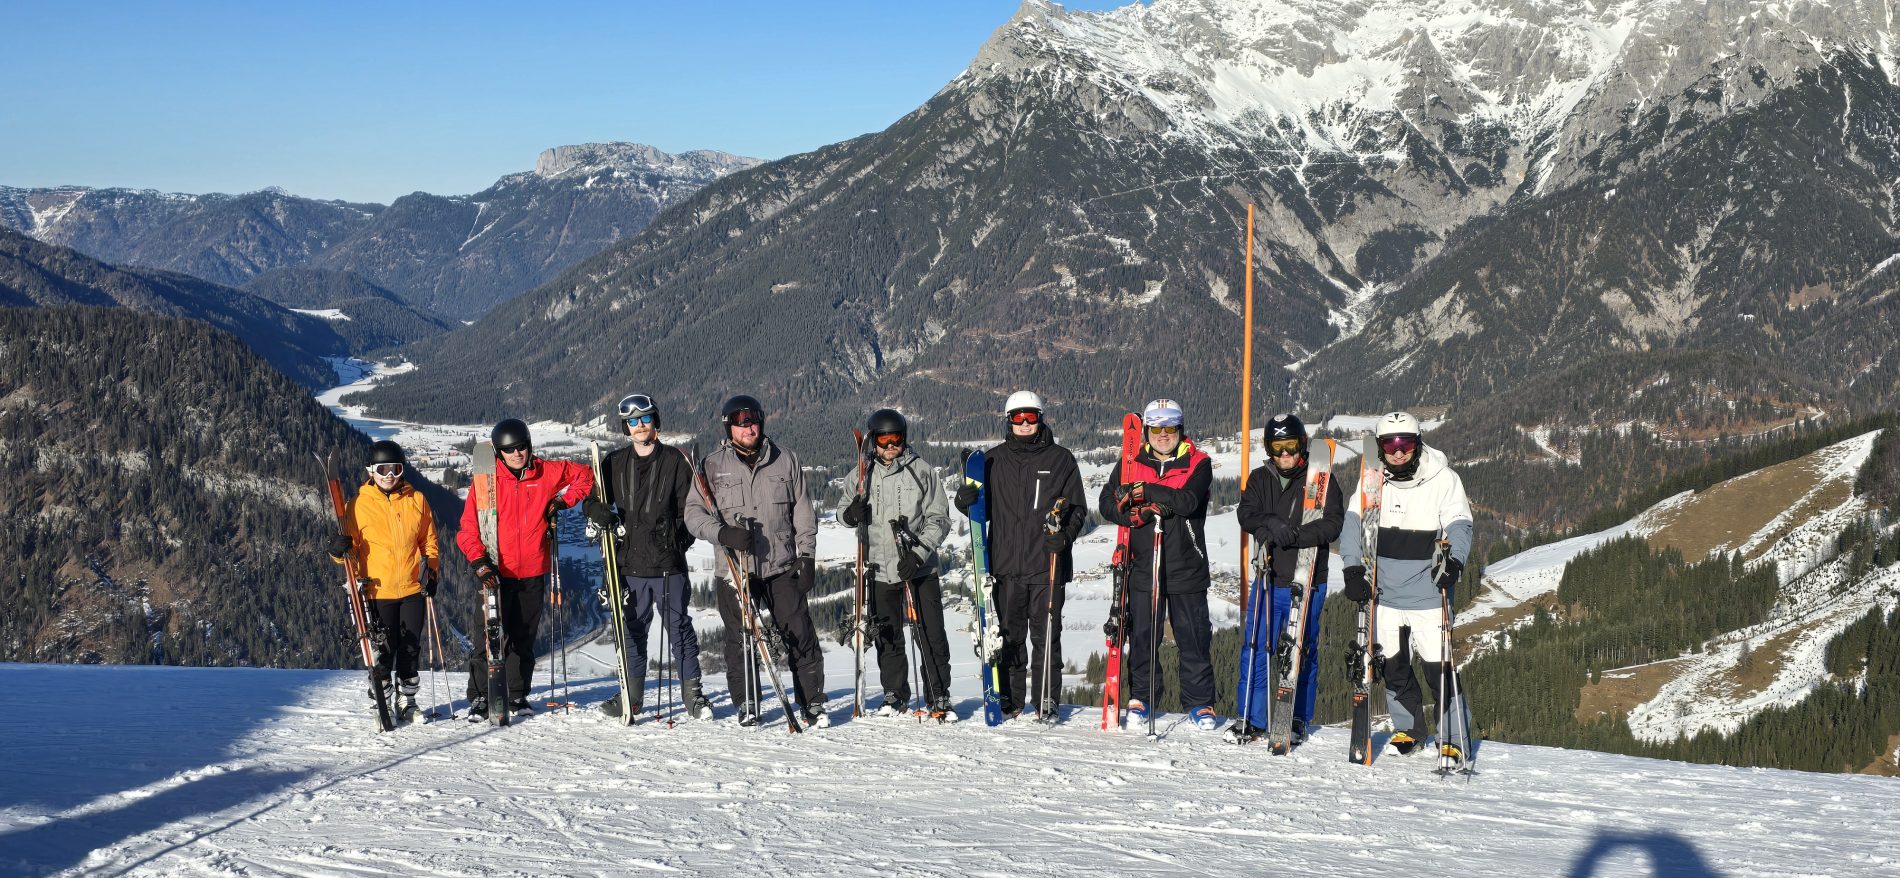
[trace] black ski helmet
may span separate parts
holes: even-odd
[[[370,446],[368,461],[369,466],[392,463],[397,464],[406,464],[405,455],[399,444],[392,440],[380,440]]]
[[[1307,443],[1310,438],[1307,429],[1301,420],[1291,413],[1281,413],[1271,418],[1263,431],[1263,447],[1268,453],[1268,462],[1284,477],[1290,478],[1299,474],[1306,467],[1308,456]],[[1278,459],[1272,455],[1270,449],[1273,442],[1287,439],[1296,439],[1302,444],[1295,464],[1290,467],[1281,467],[1278,463]]]
[[[621,421],[623,432],[631,434],[631,426],[626,423],[630,418],[650,414],[653,418],[653,426],[656,431],[661,427],[661,418],[656,402],[647,394],[635,393],[622,398],[618,405],[618,414]]]
[[[762,406],[754,397],[747,395],[735,395],[726,400],[722,406],[720,416],[722,424],[728,428],[732,426],[733,419],[741,412],[749,412],[757,421],[762,433],[765,421]]]
[[[883,408],[873,412],[867,420],[865,430],[867,437],[874,437],[883,434],[896,434],[908,438],[908,423],[902,414],[895,409]]]
[[[528,426],[520,419],[510,418],[497,423],[491,432],[491,442],[498,454],[502,449],[523,446],[532,449],[532,442]]]

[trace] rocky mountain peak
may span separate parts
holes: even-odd
[[[759,160],[711,150],[695,150],[674,155],[644,144],[621,142],[609,142],[560,146],[545,150],[537,157],[534,175],[543,178],[613,174],[653,173],[700,183],[708,182],[729,173],[759,164]]]

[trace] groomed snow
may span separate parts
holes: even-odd
[[[1098,731],[1087,709],[1050,731],[1029,724],[924,726],[903,719],[855,721],[834,705],[836,726],[795,737],[772,725],[743,730],[733,720],[624,728],[593,711],[532,716],[507,728],[448,721],[374,732],[357,672],[74,666],[0,665],[8,759],[0,767],[0,874],[81,876],[818,875],[1420,875],[1757,876],[1894,874],[1900,854],[1875,817],[1900,808],[1900,785],[1889,779],[1691,765],[1550,748],[1485,744],[1476,778],[1440,781],[1423,758],[1385,757],[1369,768],[1345,763],[1340,730],[1325,729],[1289,758],[1224,743],[1167,719],[1160,741]],[[604,680],[590,677],[574,693],[590,706],[609,694]]]

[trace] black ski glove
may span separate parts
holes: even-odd
[[[556,520],[557,515],[562,509],[566,508],[562,503],[560,497],[551,497],[544,513],[546,520],[552,523]]]
[[[723,525],[717,535],[717,541],[721,546],[736,552],[750,551],[751,545],[751,539],[749,530],[733,525]]]
[[[493,562],[485,556],[471,563],[472,569],[483,589],[493,589],[499,587],[499,571]]]
[[[436,595],[439,583],[439,571],[437,566],[425,563],[422,570],[421,585],[423,592],[428,598],[433,599]]]
[[[954,503],[961,514],[968,516],[970,507],[978,501],[980,494],[980,489],[973,483],[965,481],[959,487],[954,497]]]
[[[1046,533],[1044,543],[1046,551],[1052,554],[1064,552],[1069,548],[1071,540],[1066,530],[1059,530],[1054,532]]]
[[[852,500],[839,514],[839,520],[847,526],[856,527],[864,523],[868,518],[869,514],[868,499],[860,494]]]
[[[584,499],[581,505],[583,515],[600,530],[611,532],[620,523],[618,518],[609,505],[598,498],[591,495]]]
[[[799,556],[796,561],[795,571],[801,593],[809,593],[816,584],[815,561],[811,556]]]
[[[1342,572],[1345,584],[1343,593],[1346,598],[1355,602],[1365,602],[1371,598],[1371,591],[1365,566],[1360,565],[1347,566]]]
[[[1454,557],[1446,557],[1441,572],[1436,582],[1437,588],[1442,591],[1449,591],[1460,579],[1464,568],[1464,563]]]
[[[926,572],[924,561],[910,552],[902,552],[897,563],[897,571],[900,581],[908,582],[917,578]]]
[[[340,532],[332,535],[328,543],[327,548],[331,557],[341,559],[350,553],[354,547],[353,540],[348,534]]]
[[[1269,515],[1257,536],[1274,547],[1289,548],[1294,547],[1298,537],[1297,528],[1285,519],[1277,515]]]

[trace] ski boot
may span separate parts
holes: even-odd
[[[756,705],[752,703],[743,703],[738,706],[736,715],[740,726],[745,727],[756,727],[759,723],[759,715]]]
[[[810,702],[803,712],[803,720],[807,727],[827,728],[832,724],[826,708],[826,703],[822,700]]]
[[[874,713],[875,716],[884,717],[896,717],[901,716],[905,713],[902,701],[888,695]]]
[[[942,724],[949,724],[958,722],[959,718],[953,707],[950,697],[946,695],[937,698],[930,712],[930,717]]]
[[[487,720],[489,715],[489,706],[487,698],[482,696],[474,696],[469,699],[470,704],[467,716],[469,722],[482,722]]]
[[[525,717],[533,715],[534,709],[531,703],[525,698],[511,699],[508,703],[508,708],[511,715]]]
[[[1130,699],[1127,703],[1127,723],[1129,727],[1146,722],[1148,715],[1148,707],[1139,699]]]
[[[1245,744],[1258,741],[1263,735],[1265,730],[1254,726],[1245,719],[1237,719],[1223,734],[1224,739],[1233,744]]]
[[[1296,748],[1304,744],[1308,738],[1308,730],[1305,721],[1295,718],[1291,724],[1290,747]]]
[[[601,712],[608,717],[617,718],[621,716],[621,695],[617,693],[600,706]],[[633,714],[636,718],[640,715],[642,708],[641,700],[633,699],[630,703]]]
[[[1408,756],[1418,747],[1418,741],[1407,732],[1397,732],[1389,739],[1388,744],[1399,756]]]
[[[696,720],[703,718],[710,714],[711,708],[710,701],[703,695],[699,678],[695,677],[682,681],[683,698],[689,717]]]
[[[1218,730],[1218,717],[1210,706],[1200,706],[1191,710],[1189,715],[1198,730],[1212,732]]]

